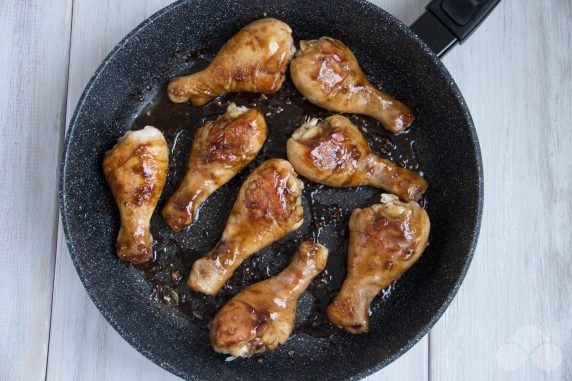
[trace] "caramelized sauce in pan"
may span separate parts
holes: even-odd
[[[190,104],[174,104],[162,93],[134,122],[133,129],[140,129],[150,124],[163,131],[170,148],[170,170],[166,186],[152,222],[155,260],[151,263],[136,266],[144,275],[151,288],[149,297],[154,301],[175,306],[196,325],[205,329],[216,312],[226,301],[246,286],[276,274],[287,265],[298,243],[304,238],[311,238],[325,245],[330,251],[327,269],[316,277],[300,300],[295,334],[303,333],[318,337],[328,337],[335,329],[327,320],[325,309],[338,291],[345,276],[347,246],[349,235],[347,226],[354,204],[363,207],[379,201],[381,191],[367,188],[347,189],[332,189],[303,179],[305,186],[304,194],[305,222],[300,229],[246,260],[239,268],[217,296],[207,296],[191,291],[185,284],[192,262],[210,250],[218,240],[239,188],[250,171],[265,160],[273,157],[286,158],[286,141],[307,117],[324,118],[332,114],[309,103],[297,91],[288,76],[280,91],[270,95],[237,93],[222,96],[202,107],[196,107]],[[195,129],[208,120],[213,120],[226,111],[229,101],[241,106],[259,107],[265,116],[269,129],[269,136],[259,155],[252,164],[214,194],[203,206],[203,213],[222,213],[216,225],[201,226],[201,213],[191,228],[179,233],[171,232],[160,216],[160,211],[168,197],[173,193],[184,175]],[[416,155],[413,133],[407,132],[396,136],[384,130],[378,122],[370,118],[352,115],[350,119],[363,131],[374,153],[412,170],[421,171]],[[192,71],[198,71],[209,63],[200,53],[189,58],[194,62]],[[197,233],[200,239],[188,236]],[[218,203],[224,201],[222,212]],[[386,290],[381,297],[388,295]]]

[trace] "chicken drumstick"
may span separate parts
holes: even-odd
[[[311,180],[323,184],[336,187],[352,187],[368,185],[387,190],[397,195],[406,201],[419,199],[427,188],[427,183],[419,174],[396,165],[371,153],[369,145],[357,127],[348,119],[340,115],[334,115],[318,123],[318,119],[313,119],[303,125],[295,131],[287,143],[287,152],[288,158],[298,173]]]
[[[350,234],[347,276],[339,293],[327,309],[327,316],[332,323],[352,333],[363,333],[369,330],[369,308],[374,297],[383,289],[396,280],[419,259],[427,244],[430,226],[429,219],[425,210],[413,201],[406,203],[400,202],[394,195],[382,194],[381,203],[364,209],[356,209],[352,214],[349,224]]]
[[[264,18],[256,21],[244,27],[224,45],[207,68],[197,73],[172,79],[168,86],[167,92],[170,99],[176,103],[182,103],[190,100],[195,106],[202,106],[217,96],[229,92],[250,92],[273,93],[279,90],[285,78],[285,73],[289,62],[295,51],[291,28],[283,22],[272,18]]]
[[[272,159],[263,163],[252,172],[242,185],[221,238],[213,250],[195,262],[192,267],[187,283],[189,287],[196,291],[209,295],[216,295],[238,266],[250,255],[298,228],[303,223],[303,209],[301,205],[301,193],[303,189],[303,184],[288,161],[280,159]]]
[[[229,181],[255,158],[262,147],[267,136],[267,127],[262,113],[257,109],[250,109],[243,107],[238,107],[231,102],[227,112],[214,121],[210,121],[196,131],[185,177],[177,190],[170,198],[163,209],[162,214],[168,225],[175,231],[180,231],[193,222],[200,206],[213,192]]]
[[[287,340],[294,327],[298,298],[308,286],[314,277],[320,273],[325,268],[328,254],[328,249],[319,244],[309,241],[304,241],[298,247],[289,266],[275,276],[250,286],[239,293],[223,306],[211,323],[210,330],[211,343],[216,351],[220,353],[228,353],[235,357],[247,357],[253,354],[276,349],[278,345],[284,344]]]
[[[291,63],[291,76],[296,87],[309,101],[328,110],[337,112],[362,114],[370,116],[380,121],[386,130],[396,133],[402,132],[412,124],[414,117],[411,111],[406,105],[375,88],[368,80],[359,65],[356,58],[349,48],[341,42],[329,37],[323,37],[319,40],[300,41],[300,49]]]
[[[162,132],[152,126],[147,126],[143,129],[136,131],[128,131],[118,142],[115,147],[106,153],[103,163],[104,174],[115,198],[120,212],[121,224],[116,244],[117,254],[121,259],[135,263],[143,263],[153,258],[152,244],[152,238],[149,228],[151,217],[159,199],[166,180],[168,169],[168,147]]]

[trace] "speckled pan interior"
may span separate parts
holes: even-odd
[[[483,197],[482,166],[477,138],[469,112],[453,80],[436,56],[403,24],[379,8],[361,0],[270,1],[266,0],[179,1],[146,20],[111,52],[88,85],[78,105],[68,131],[61,167],[61,209],[69,251],[88,293],[107,320],[135,348],[156,363],[183,378],[192,380],[359,379],[384,367],[414,345],[440,317],[456,293],[469,266],[478,235]],[[203,319],[194,319],[176,306],[148,296],[154,291],[143,271],[121,262],[115,255],[114,244],[119,225],[117,210],[100,168],[104,154],[125,131],[137,125],[139,115],[160,101],[169,77],[198,70],[235,32],[251,21],[266,16],[280,18],[292,27],[296,41],[328,35],[344,41],[354,52],[370,80],[411,107],[417,119],[409,134],[394,139],[374,130],[382,128],[369,118],[352,118],[364,130],[376,153],[423,172],[431,185],[424,201],[431,220],[430,245],[419,262],[387,292],[373,303],[370,334],[355,336],[329,326],[320,336],[298,328],[288,343],[273,353],[244,360],[225,361],[225,357],[212,351]],[[236,289],[280,270],[288,261],[297,240],[310,235],[330,247],[329,276],[319,280],[331,291],[340,285],[345,269],[347,229],[344,225],[352,209],[376,202],[381,192],[373,189],[339,190],[317,187],[306,193],[305,209],[312,208],[310,197],[314,195],[324,209],[318,218],[315,211],[307,211],[305,225],[297,232],[257,254],[243,267],[256,270],[233,281]],[[195,226],[179,234],[171,233],[157,212],[153,219],[153,233],[157,237],[158,257],[174,255],[185,272],[187,262],[205,253],[217,241],[242,180],[252,166],[207,201]],[[284,150],[274,149],[305,117],[301,111],[268,104],[256,96],[237,95],[223,98],[199,118],[177,126],[162,126],[172,150],[172,167],[159,209],[182,176],[194,129],[206,119],[213,119],[231,99],[244,104],[257,104],[282,115],[268,122],[274,138],[259,158],[284,157]],[[297,321],[302,324],[316,308],[315,292],[303,295]],[[306,109],[315,116],[326,116],[325,111]],[[314,292],[323,285],[314,283]]]

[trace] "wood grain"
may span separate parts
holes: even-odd
[[[485,171],[485,208],[480,240],[471,269],[456,299],[431,333],[404,356],[374,376],[370,380],[458,380],[572,380],[572,236],[569,229],[572,223],[572,163],[570,151],[572,144],[572,67],[570,51],[572,47],[572,6],[569,0],[535,1],[504,1],[467,43],[453,50],[444,60],[466,98],[479,132]],[[103,58],[124,35],[170,0],[142,0],[134,3],[117,0],[74,0],[68,80],[67,59],[71,2],[11,0],[0,11],[0,53],[0,82],[1,160],[0,213],[8,222],[0,237],[0,265],[10,269],[0,295],[9,304],[0,317],[0,380],[38,380],[44,378],[47,355],[47,380],[96,380],[177,379],[136,352],[107,324],[88,297],[69,258],[60,227],[58,234],[53,306],[48,356],[48,333],[54,262],[56,178],[63,115],[70,117],[85,85]],[[409,25],[423,11],[425,0],[373,0]],[[538,340],[553,343],[553,347],[543,346]],[[69,90],[65,107],[66,82]]]
[[[470,107],[479,135],[483,156],[485,179],[485,204],[483,221],[478,248],[469,272],[460,292],[447,312],[430,333],[430,375],[434,380],[568,380],[572,379],[572,243],[570,227],[572,222],[572,162],[571,158],[572,136],[572,71],[570,49],[572,45],[572,6],[570,0],[556,1],[502,1],[499,7],[465,45],[455,49],[444,61],[456,80]],[[538,335],[533,327],[543,332],[559,351],[562,362],[552,370],[543,369],[541,365],[558,360],[558,353],[543,358]],[[540,357],[538,366],[526,352]],[[517,346],[503,346],[511,341],[519,342]],[[513,348],[514,352],[506,354],[504,350]]]
[[[39,380],[44,378],[47,357],[57,224],[57,179],[60,143],[63,133],[70,25],[71,1],[53,0],[31,1],[9,0],[2,1],[0,15],[0,116],[0,214],[3,223],[0,232],[0,266],[3,270],[0,298],[3,304],[0,320],[0,380]]]

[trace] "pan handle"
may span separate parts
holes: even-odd
[[[458,43],[462,44],[486,18],[500,2],[500,0],[432,0],[427,6],[425,12],[411,25],[411,29],[434,50],[439,57],[443,57],[450,49]]]

